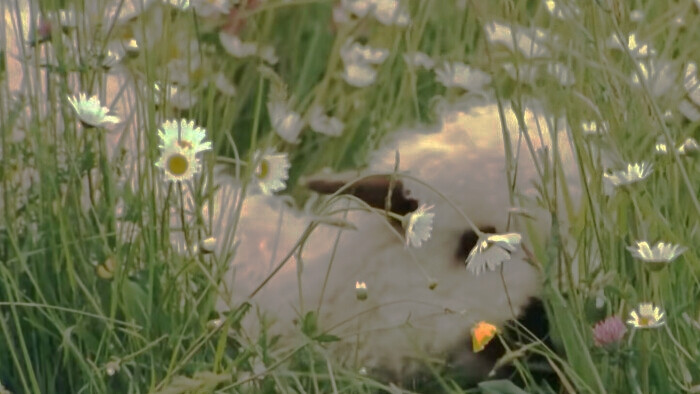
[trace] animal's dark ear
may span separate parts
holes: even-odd
[[[402,181],[395,179],[392,185],[391,176],[375,175],[363,179],[355,183],[346,190],[345,194],[350,194],[362,200],[372,207],[380,209],[386,209],[386,201],[391,187],[391,212],[401,215],[414,211],[418,208],[418,201],[407,196],[408,192],[404,188]],[[326,194],[330,194],[334,193],[344,186],[348,182],[328,179],[310,179],[306,181],[306,186],[310,189],[319,193]]]
[[[461,235],[457,249],[455,253],[455,257],[462,265],[467,258],[471,250],[476,246],[478,239],[478,235],[471,229],[467,229]],[[496,233],[495,227],[488,225],[490,226],[479,226],[480,230],[485,233]]]

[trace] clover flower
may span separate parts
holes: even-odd
[[[286,188],[286,181],[288,178],[288,172],[290,165],[288,158],[287,153],[278,153],[273,150],[269,149],[264,152],[257,152],[254,156],[254,161],[257,165],[254,175],[254,178],[259,188],[263,194],[270,195]]]
[[[603,175],[605,180],[614,186],[619,186],[634,183],[646,179],[653,171],[653,165],[644,162],[639,163],[628,164],[626,170],[613,171],[610,174],[606,173]]]
[[[506,233],[504,234],[484,234],[480,237],[475,246],[470,252],[466,260],[466,267],[468,271],[475,275],[479,275],[488,268],[489,270],[494,271],[505,261],[509,261],[512,253],[521,244],[521,235],[518,233]]]
[[[665,324],[664,313],[658,306],[655,306],[651,303],[640,303],[637,309],[630,312],[630,319],[626,322],[636,328],[656,328]]]
[[[78,118],[84,126],[88,128],[99,127],[104,127],[108,125],[116,124],[120,121],[119,117],[107,115],[110,110],[106,107],[103,108],[96,94],[88,99],[87,100],[85,93],[80,93],[78,99],[74,96],[67,96],[68,100],[73,108]]]
[[[468,66],[461,62],[451,62],[453,63],[444,62],[441,67],[435,69],[436,79],[446,87],[459,87],[465,90],[475,92],[483,92],[487,85],[491,83],[491,76],[481,70]]]
[[[405,229],[406,245],[409,246],[419,247],[430,238],[432,230],[434,215],[436,214],[428,211],[434,207],[423,204],[416,210],[404,216],[402,225]]]
[[[304,124],[299,113],[291,110],[286,102],[276,100],[274,101],[268,102],[267,107],[272,125],[276,133],[284,140],[290,143],[296,143]]]
[[[611,316],[595,324],[592,330],[593,330],[594,344],[598,347],[603,347],[614,344],[622,340],[627,330],[622,320],[616,316]]]

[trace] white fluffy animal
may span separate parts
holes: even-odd
[[[451,355],[477,379],[483,379],[492,366],[468,349],[470,330],[481,319],[499,326],[518,315],[531,297],[536,297],[540,289],[538,270],[528,261],[522,249],[517,249],[503,266],[503,271],[488,271],[476,276],[466,270],[464,260],[476,240],[467,223],[454,208],[435,192],[418,182],[399,176],[404,190],[394,189],[395,204],[401,204],[400,195],[404,194],[403,205],[434,204],[435,219],[431,238],[419,248],[406,247],[402,227],[386,219],[381,212],[350,211],[344,220],[356,226],[356,230],[322,224],[311,234],[301,254],[289,260],[250,300],[276,320],[271,330],[290,340],[299,335],[298,321],[307,311],[318,311],[320,328],[342,339],[332,347],[335,357],[351,366],[386,372],[394,379],[401,380],[416,372],[422,359],[446,360]],[[396,149],[400,154],[399,171],[425,181],[452,201],[480,226],[491,226],[490,232],[522,231],[522,216],[508,226],[509,212],[528,210],[535,218],[536,229],[545,235],[548,228],[547,214],[532,203],[536,194],[533,182],[540,178],[512,110],[506,108],[506,118],[513,150],[520,155],[514,162],[518,169],[515,193],[523,197],[510,201],[501,123],[496,105],[490,104],[470,107],[466,111],[448,110],[437,130],[412,130],[396,133],[386,147],[375,154],[366,173],[393,172]],[[231,266],[230,293],[234,303],[246,300],[297,242],[311,218],[285,207],[278,199],[260,196],[248,196],[244,203],[237,234],[238,248]],[[546,118],[533,109],[525,112],[525,120],[535,150],[549,145]],[[316,176],[310,184],[314,189],[331,191],[358,174]],[[387,188],[379,177],[360,183],[365,188],[354,192],[363,197],[373,193],[383,201]],[[573,185],[576,181],[576,171],[567,138],[561,138],[559,147],[568,169],[567,176]],[[363,301],[356,297],[356,282],[366,282],[368,298]],[[356,202],[340,200],[332,205],[335,210],[361,206]],[[252,313],[248,325],[251,335],[255,334],[255,317]],[[343,219],[342,211],[333,218]]]

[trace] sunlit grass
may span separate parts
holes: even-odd
[[[325,345],[338,340],[309,312],[299,324],[300,338],[293,346],[267,333],[267,318],[248,303],[233,303],[226,273],[237,248],[234,240],[245,197],[263,187],[258,152],[287,154],[292,166],[280,165],[272,192],[284,190],[300,208],[311,193],[298,185],[299,178],[327,167],[338,171],[362,167],[384,137],[402,126],[435,122],[439,111],[457,102],[493,102],[513,109],[530,150],[517,152],[505,144],[510,179],[516,179],[516,155],[533,155],[540,171],[538,204],[552,213],[552,234],[530,234],[534,258],[544,274],[544,292],[556,350],[535,343],[509,353],[533,393],[539,388],[517,352],[543,354],[559,377],[562,392],[659,393],[700,392],[700,260],[697,253],[700,181],[697,149],[677,149],[688,138],[698,139],[700,93],[685,72],[688,62],[700,62],[699,5],[692,1],[558,1],[559,11],[549,12],[550,1],[404,1],[411,23],[386,25],[372,15],[337,24],[331,15],[341,1],[241,1],[234,13],[207,18],[203,9],[184,11],[154,0],[140,13],[139,1],[10,0],[1,2],[0,131],[0,383],[13,393],[144,392],[372,392],[390,388],[356,367],[338,362]],[[156,165],[160,156],[158,130],[165,121],[191,119],[205,130],[214,152],[199,152],[202,166],[191,182],[170,182]],[[632,311],[645,302],[663,309],[665,323],[644,329],[630,326],[615,347],[595,346],[593,326],[611,315],[627,322]],[[81,123],[68,97],[94,94],[122,121],[118,125]],[[685,252],[655,270],[627,249],[641,240],[679,245]],[[540,140],[562,140],[567,132],[582,181],[579,205],[565,178],[566,159],[555,143],[549,151],[535,151]],[[367,60],[362,82],[353,83],[345,68],[349,42],[387,51],[380,62]],[[344,125],[338,136],[293,127],[321,115],[335,118]],[[219,41],[221,28],[259,47],[243,57],[234,56]],[[489,39],[487,28],[492,23],[520,25],[518,33],[538,38],[521,47],[518,34]],[[217,200],[217,163],[241,187]],[[471,79],[444,84],[435,75],[462,69],[455,61],[474,68]],[[539,130],[527,129],[528,107],[541,106],[548,123]],[[435,68],[407,64],[403,55],[419,50],[434,60]],[[240,327],[243,316],[259,314],[261,325],[255,339]],[[642,175],[616,172],[643,161],[654,169]],[[434,378],[445,391],[461,392],[448,375]],[[75,23],[60,23],[60,9],[74,11]],[[611,46],[611,36],[626,45],[633,32],[637,45]],[[666,154],[654,153],[659,140],[667,146]],[[216,247],[202,243],[212,235],[219,241]],[[220,77],[234,85],[235,92],[222,86]],[[118,12],[133,12],[133,18],[117,18]],[[275,263],[292,258],[279,251]],[[213,231],[224,220],[226,233]],[[313,228],[298,237],[301,245]],[[264,49],[273,47],[277,62]],[[106,61],[110,50],[119,60]],[[512,202],[522,198],[513,190]]]

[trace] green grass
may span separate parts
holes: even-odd
[[[686,120],[676,109],[686,93],[682,86],[684,64],[700,60],[700,15],[694,1],[579,1],[580,15],[565,21],[550,16],[541,1],[465,1],[463,9],[450,0],[406,1],[413,22],[408,28],[384,26],[371,18],[332,28],[332,1],[269,1],[250,12],[240,35],[244,40],[274,45],[280,62],[264,71],[258,58],[237,59],[227,55],[207,22],[190,11],[178,12],[159,5],[133,21],[110,30],[97,28],[95,17],[78,16],[78,26],[35,47],[16,45],[38,17],[67,6],[83,11],[82,1],[42,0],[27,10],[25,1],[2,1],[0,88],[0,383],[18,393],[371,392],[388,387],[334,361],[323,345],[330,340],[308,315],[304,325],[307,340],[287,349],[263,331],[255,344],[237,329],[243,316],[257,311],[248,304],[232,305],[220,328],[210,328],[233,248],[218,256],[181,252],[171,244],[171,235],[195,240],[210,232],[211,219],[197,212],[211,201],[217,185],[212,185],[214,162],[247,162],[254,150],[271,145],[289,154],[292,162],[287,192],[299,202],[308,197],[295,181],[324,167],[340,170],[360,167],[385,136],[403,124],[433,121],[434,106],[459,99],[463,91],[436,83],[433,72],[407,67],[401,54],[419,49],[438,60],[461,61],[491,73],[495,99],[521,112],[528,97],[538,98],[553,120],[564,116],[568,120],[582,178],[587,180],[578,210],[556,202],[567,187],[554,174],[561,169],[556,151],[540,163],[552,170],[543,175],[540,203],[561,217],[567,211],[573,228],[560,228],[548,239],[533,236],[535,255],[546,275],[544,294],[560,356],[540,347],[530,349],[546,354],[563,381],[563,393],[655,393],[700,392],[700,259],[697,255],[700,183],[698,156],[654,155],[654,145],[659,137],[675,146],[688,137],[700,138],[698,123]],[[205,154],[203,177],[190,184],[163,184],[158,177],[158,128],[162,120],[185,117],[206,128],[214,152]],[[205,70],[192,77],[198,103],[182,112],[139,90],[170,78],[164,67],[179,34],[197,39]],[[298,146],[286,143],[273,132],[265,104],[273,89],[285,89],[294,109],[302,114],[317,103],[346,123],[342,136],[335,138],[303,130]],[[655,97],[652,83],[634,87],[629,76],[642,73],[629,51],[610,50],[605,44],[610,35],[633,32],[677,72],[669,90]],[[631,330],[617,349],[607,350],[593,346],[592,325],[613,313],[626,320],[632,307],[651,300],[664,308],[666,324],[659,329]],[[117,132],[85,129],[78,123],[65,97],[79,92],[98,93],[121,104],[115,110],[139,138],[116,141]],[[349,37],[390,50],[373,86],[358,89],[343,82],[340,49]],[[144,34],[151,23],[162,23],[162,33],[151,46],[122,62],[124,84],[107,87],[107,71],[96,65],[95,51],[122,34]],[[549,56],[532,60],[487,42],[483,28],[492,19],[547,31]],[[605,148],[622,162],[649,161],[655,170],[647,180],[604,194],[602,153]],[[690,247],[681,257],[659,272],[651,272],[625,248],[638,240],[665,241]],[[501,67],[506,63],[544,67],[553,60],[569,67],[577,82],[564,87],[543,72],[531,85],[514,80]],[[207,77],[221,71],[237,85],[236,96],[224,96]],[[585,136],[580,123],[592,120],[609,122],[609,132],[601,136]],[[254,169],[244,165],[236,169],[245,184]],[[629,19],[634,8],[645,12],[642,23]],[[97,275],[109,259],[116,262],[107,275]],[[605,295],[603,309],[591,307],[599,294]],[[445,376],[445,391],[461,391]],[[177,225],[171,224],[170,209],[177,211]],[[482,392],[513,392],[505,389],[484,388]],[[581,263],[599,261],[597,269]],[[42,54],[52,59],[45,67]]]

